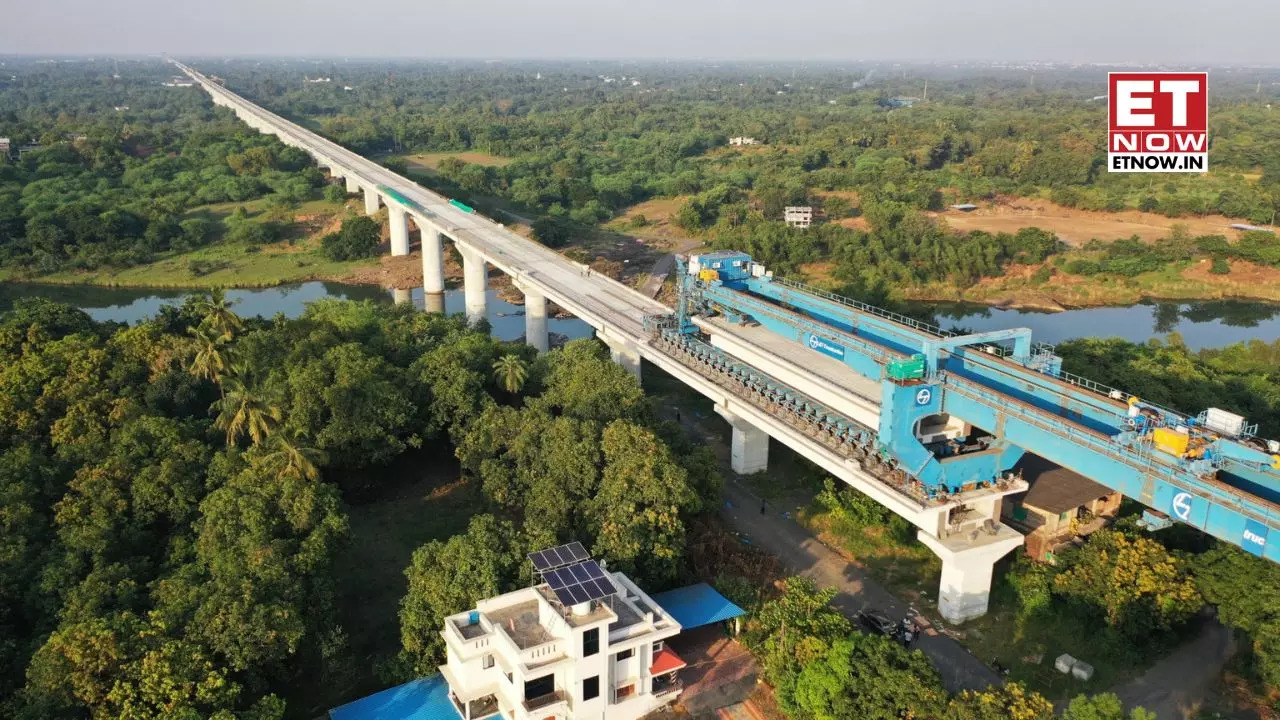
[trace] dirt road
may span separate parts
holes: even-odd
[[[1188,720],[1196,716],[1199,708],[1236,648],[1235,639],[1231,631],[1215,621],[1209,621],[1197,638],[1177,649],[1139,677],[1113,689],[1127,707],[1141,706],[1155,713],[1158,720]]]
[[[732,527],[745,534],[753,544],[777,556],[789,569],[813,580],[821,587],[835,587],[838,591],[833,603],[851,618],[860,610],[871,607],[884,611],[894,619],[904,617],[909,608],[859,569],[845,561],[839,554],[822,544],[794,521],[784,518],[774,508],[761,515],[759,497],[734,481],[728,481],[725,488],[726,505],[722,509],[722,514]],[[963,689],[983,689],[989,685],[1000,683],[1000,678],[986,665],[950,637],[939,635],[922,635],[912,648],[921,649],[938,669],[945,687],[953,693]]]

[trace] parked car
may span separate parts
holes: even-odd
[[[882,635],[893,638],[897,635],[898,624],[881,611],[873,609],[866,609],[858,613],[858,620],[866,632]]]
[[[866,609],[858,613],[858,620],[866,632],[885,636],[894,640],[905,646],[909,646],[917,638],[919,631],[917,624],[909,618],[896,622],[883,612],[875,609]]]

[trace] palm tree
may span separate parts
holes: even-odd
[[[234,301],[228,301],[222,288],[209,291],[209,295],[196,303],[196,307],[204,316],[202,323],[207,325],[219,334],[224,335],[229,339],[234,333],[243,327],[243,320],[230,309]]]
[[[195,376],[210,379],[221,387],[222,378],[228,373],[232,360],[231,348],[227,345],[230,339],[228,335],[218,333],[210,328],[203,326],[189,330],[197,342],[197,349],[188,369]]]
[[[528,375],[528,364],[516,354],[506,354],[496,360],[493,364],[494,378],[509,393],[517,393],[523,387]]]
[[[302,444],[303,437],[297,432],[287,434],[278,434],[272,437],[267,446],[269,450],[263,457],[263,463],[269,468],[276,469],[278,477],[292,476],[307,480],[316,480],[319,476],[318,466],[327,462],[327,456],[323,451]]]
[[[224,383],[225,395],[210,408],[218,413],[215,423],[216,427],[226,432],[228,446],[235,446],[243,436],[248,435],[253,445],[258,445],[265,441],[276,429],[282,417],[280,408],[267,402],[242,380],[243,374],[233,370]]]

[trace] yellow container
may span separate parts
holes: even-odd
[[[1156,428],[1152,434],[1154,446],[1164,452],[1180,457],[1186,454],[1190,439],[1188,435],[1169,428]]]
[[[704,269],[699,272],[699,279],[705,282],[710,282],[718,280],[718,272],[713,269]]]

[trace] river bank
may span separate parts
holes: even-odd
[[[1280,269],[1239,261],[1229,262],[1230,271],[1224,274],[1211,273],[1212,262],[1206,259],[1182,267],[1174,266],[1130,278],[1112,275],[1080,276],[1056,270],[1046,279],[1036,279],[1036,272],[1041,266],[1010,266],[1002,277],[985,278],[965,289],[941,283],[902,289],[898,292],[903,300],[925,302],[965,302],[1005,308],[1052,311],[1063,311],[1071,309],[1127,306],[1142,302],[1198,302],[1231,300],[1280,303]]]

